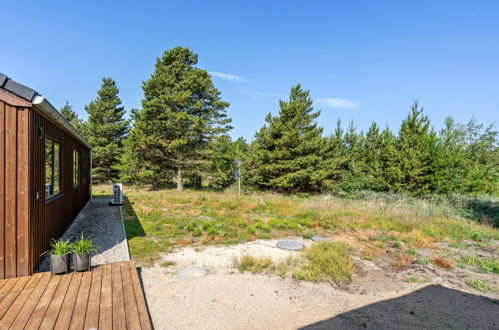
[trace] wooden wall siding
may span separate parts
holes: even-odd
[[[0,278],[5,278],[28,275],[30,273],[28,244],[29,224],[29,164],[28,160],[29,150],[29,108],[13,106],[0,100]]]
[[[30,237],[30,269],[36,269],[42,259],[39,255],[50,248],[49,243],[51,239],[60,237],[89,200],[89,166],[90,152],[86,147],[35,110],[31,110],[31,118],[30,133],[32,146],[30,163],[32,196],[38,194],[39,198],[31,198]],[[45,137],[53,138],[61,143],[61,175],[62,195],[50,201],[45,202]],[[72,173],[73,149],[80,150],[82,157],[81,163],[82,183],[77,187],[73,187]]]
[[[0,279],[29,275],[37,268],[42,259],[41,254],[50,248],[49,244],[51,239],[60,237],[89,199],[89,169],[90,151],[75,139],[34,109],[12,97],[14,105],[5,102],[5,97],[0,99]],[[48,202],[45,201],[45,135],[61,142],[61,173],[62,195]],[[73,187],[73,149],[79,150],[82,156],[81,169],[83,182],[77,187]]]

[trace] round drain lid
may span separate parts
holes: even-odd
[[[315,242],[325,241],[329,240],[329,238],[322,236],[315,236],[311,237],[311,240]]]
[[[198,277],[205,276],[207,273],[207,271],[201,268],[187,268],[179,270],[176,274],[180,278]]]
[[[276,244],[277,248],[278,248],[286,250],[296,251],[301,250],[305,247],[304,246],[302,243],[295,241],[280,241]]]

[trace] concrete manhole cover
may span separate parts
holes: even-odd
[[[207,271],[201,268],[187,268],[179,270],[176,274],[180,278],[198,277],[205,276],[207,273]]]
[[[326,241],[330,240],[329,239],[329,238],[322,236],[314,236],[310,238],[312,239],[311,240],[315,242]]]
[[[286,250],[296,251],[301,250],[305,247],[304,246],[302,243],[295,241],[280,241],[276,244],[277,248],[278,248]]]

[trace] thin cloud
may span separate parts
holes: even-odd
[[[321,98],[317,100],[318,104],[320,104],[327,107],[336,108],[349,109],[354,110],[359,108],[360,107],[360,103],[351,100],[339,98]]]
[[[209,74],[213,77],[228,81],[233,82],[244,83],[251,82],[245,78],[233,74],[220,72],[210,71]]]

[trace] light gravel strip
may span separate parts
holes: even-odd
[[[107,205],[109,201],[107,198],[95,198],[83,208],[70,226],[62,236],[61,239],[78,238],[82,233],[86,237],[90,237],[98,247],[98,253],[92,256],[92,265],[96,265],[115,262],[130,261],[130,256],[124,226],[121,207]],[[49,256],[48,255],[36,271],[49,271]]]

